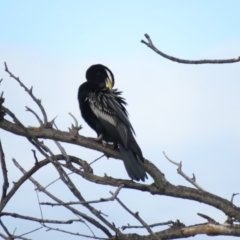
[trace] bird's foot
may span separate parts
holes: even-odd
[[[112,149],[116,149],[117,148],[117,144],[115,142],[113,143],[108,143],[104,141],[102,141],[103,146],[106,148],[108,147]]]
[[[103,138],[103,134],[101,134],[96,138],[89,137],[89,139],[93,140],[97,142],[101,142],[105,149],[109,144],[106,144],[108,143],[104,141]]]
[[[104,141],[102,139],[102,144],[104,148],[107,148],[108,144]]]
[[[113,150],[117,148],[117,143],[114,142],[113,144],[109,144],[110,148],[114,149]]]
[[[104,141],[102,141],[103,146],[106,148],[116,149],[118,147],[117,143],[113,142],[115,143],[111,143],[111,144]],[[107,157],[108,160],[110,157],[107,153],[105,153],[103,154]]]
[[[89,137],[88,138],[97,142],[101,142],[103,140],[103,136],[101,133],[97,138]]]

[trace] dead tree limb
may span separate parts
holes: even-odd
[[[143,35],[146,37],[147,41],[147,43],[145,40],[141,40],[141,43],[145,44],[147,46],[155,52],[161,56],[172,61],[185,64],[222,64],[231,63],[235,63],[240,61],[240,56],[236,58],[229,59],[225,59],[217,60],[219,59],[209,60],[206,59],[202,60],[187,60],[174,57],[166,54],[161,51],[157,48],[156,48],[151,39],[149,35],[147,34]]]

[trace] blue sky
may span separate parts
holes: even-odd
[[[118,53],[128,50],[130,55],[140,54],[139,49],[145,50],[137,43],[142,36],[144,32],[148,32],[155,39],[160,39],[162,49],[170,50],[176,53],[190,54],[184,51],[193,47],[196,49],[205,49],[204,45],[212,46],[217,44],[226,43],[236,43],[239,36],[237,29],[238,17],[238,11],[240,4],[238,1],[181,1],[177,2],[173,1],[153,1],[149,3],[145,1],[121,1],[116,2],[104,1],[93,1],[89,2],[81,1],[42,1],[40,5],[32,1],[10,2],[2,1],[2,12],[1,16],[2,26],[1,43],[11,46],[26,48],[35,48],[42,51],[53,51],[60,54],[79,56],[93,57],[99,55],[114,56]],[[108,45],[108,51],[103,47]],[[202,44],[195,44],[200,41]],[[88,46],[83,45],[87,42]],[[223,35],[229,36],[224,38]]]
[[[67,112],[73,113],[84,127],[80,134],[87,136],[96,136],[81,118],[76,98],[78,86],[85,81],[85,71],[92,64],[101,63],[109,67],[115,75],[116,87],[123,91],[129,105],[130,119],[137,133],[137,140],[145,156],[153,162],[163,171],[170,182],[179,185],[190,185],[177,174],[176,169],[161,155],[164,150],[174,161],[183,161],[183,169],[189,174],[195,173],[198,183],[204,188],[229,200],[232,193],[239,192],[240,128],[240,113],[239,109],[240,99],[239,63],[222,65],[183,65],[163,59],[140,42],[146,32],[150,35],[156,47],[167,54],[186,59],[217,59],[238,57],[240,48],[239,13],[240,1],[80,1],[42,1],[38,3],[31,1],[2,1],[0,3],[0,78],[5,78],[0,87],[6,97],[5,106],[14,111],[25,124],[33,126],[38,123],[25,109],[25,105],[38,110],[23,90],[4,71],[3,61],[7,61],[10,70],[19,77],[28,87],[33,86],[34,92],[41,99],[50,119],[57,117],[57,126],[66,131],[72,122]],[[224,222],[227,217],[217,210],[198,203],[148,195],[134,192],[134,196],[126,190],[120,193],[120,197],[134,211],[139,211],[146,222],[151,223],[178,219],[187,224],[200,223],[204,221],[197,216],[197,212],[208,214],[217,221]],[[0,135],[7,159],[10,182],[15,181],[21,175],[11,162],[13,156],[27,169],[33,165],[32,146],[25,140],[17,136],[13,136],[1,130]],[[33,187],[29,182],[9,204],[5,211],[15,211],[40,217]],[[94,165],[94,172],[100,175],[107,174],[114,177],[127,178],[123,165],[120,161],[104,159]],[[116,203],[111,203],[112,209],[103,204],[98,206],[109,214],[109,219],[119,227],[127,223],[136,224],[125,212],[117,213],[120,208]],[[88,190],[93,186],[78,178],[79,187],[90,200],[108,196],[110,187],[101,187],[101,192]],[[68,154],[80,155],[85,160],[90,161],[97,157],[99,153],[65,144]],[[35,176],[46,185],[57,177],[50,166],[44,171]],[[61,236],[54,233],[41,231],[32,235],[33,239],[50,239],[57,235],[59,239],[66,239],[65,235]],[[12,231],[17,224],[19,232],[33,229],[28,225],[22,225],[18,222],[8,222]],[[66,213],[45,207],[44,216],[52,213],[65,220]],[[63,193],[60,185],[56,185],[53,191],[69,200],[74,200],[69,194]],[[239,206],[240,201],[237,197],[234,202]],[[204,235],[195,239],[207,239]],[[26,200],[26,191],[29,196]],[[143,229],[142,233],[147,234]]]

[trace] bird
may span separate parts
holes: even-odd
[[[144,158],[140,148],[134,137],[135,133],[133,128],[129,120],[128,113],[125,106],[128,105],[122,96],[122,92],[117,89],[114,89],[115,80],[112,71],[107,67],[101,64],[96,64],[89,67],[86,72],[86,81],[79,86],[78,93],[78,99],[80,111],[83,118],[90,127],[97,133],[97,138],[94,139],[98,141],[103,141],[106,143],[113,143],[113,145],[118,147],[127,172],[129,176],[132,180],[140,181],[140,180],[144,181],[148,178],[144,166]]]

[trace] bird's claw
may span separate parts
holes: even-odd
[[[97,142],[101,142],[103,139],[103,135],[101,134],[96,138],[90,137],[88,138]]]

